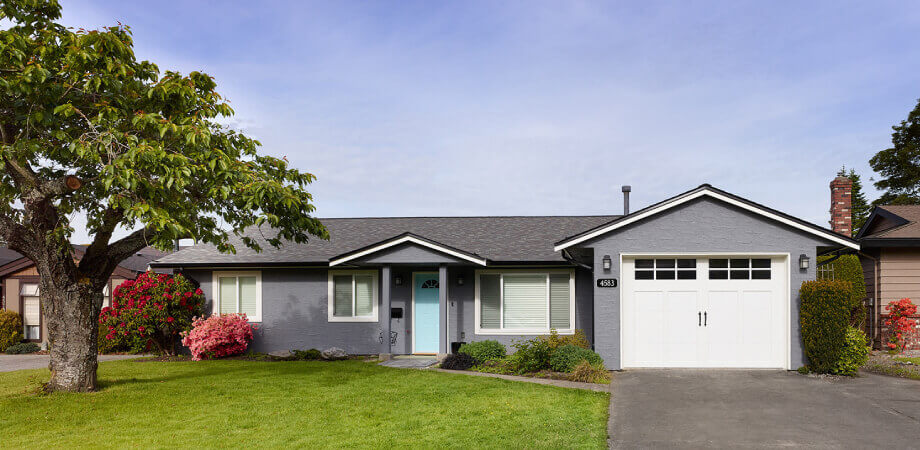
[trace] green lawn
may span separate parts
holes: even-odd
[[[0,446],[6,448],[91,446],[96,447],[410,447],[605,447],[609,394],[462,375],[386,368],[359,361],[334,362],[257,362],[245,361],[151,362],[120,361],[99,364],[99,393],[38,395],[31,392],[47,377],[47,370],[0,373]]]

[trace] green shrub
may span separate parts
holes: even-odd
[[[809,372],[809,370],[807,366],[802,366],[797,369],[798,374],[807,375]]]
[[[559,372],[572,372],[581,362],[586,361],[590,364],[603,364],[603,360],[598,354],[591,350],[573,345],[565,345],[554,350],[550,358],[550,366],[552,370]]]
[[[845,345],[832,371],[834,374],[850,376],[856,375],[859,368],[866,364],[868,360],[869,349],[866,336],[861,330],[852,327],[848,327],[846,333],[846,338]]]
[[[549,368],[552,351],[547,341],[539,338],[515,342],[512,346],[517,350],[510,357],[510,362],[516,373],[527,373],[538,372]]]
[[[480,363],[470,355],[462,353],[450,354],[440,363],[440,368],[448,370],[467,370]]]
[[[7,310],[0,310],[0,351],[4,351],[9,347],[20,342],[23,338],[23,324],[20,314]]]
[[[802,338],[806,355],[809,361],[809,370],[819,373],[831,373],[846,344],[846,336],[850,315],[849,303],[851,292],[851,285],[846,281],[816,280],[803,282],[799,292],[801,301],[800,321]]]
[[[604,384],[609,384],[611,380],[611,374],[604,366],[603,362],[590,364],[586,359],[576,366],[569,377],[570,381]]]
[[[314,348],[306,350],[293,350],[291,351],[293,359],[296,360],[306,361],[313,360],[317,360],[321,358],[321,351]]]
[[[568,345],[572,345],[586,349],[590,349],[590,343],[582,330],[578,329],[571,335],[559,335],[555,329],[551,329],[550,335],[536,337],[537,339],[545,341],[552,351],[560,347]]]
[[[854,327],[861,328],[865,321],[867,312],[864,300],[867,296],[865,281],[862,266],[857,255],[843,255],[828,264],[833,268],[833,280],[849,282],[851,287],[849,303],[850,313],[850,325]],[[834,258],[830,256],[823,256],[818,258],[819,263]],[[827,272],[820,272],[821,275]]]
[[[40,349],[39,345],[31,342],[21,343],[15,344],[7,348],[5,351],[8,354],[26,354],[38,352]]]
[[[509,357],[496,360],[486,361],[474,366],[470,370],[484,373],[507,374],[513,374],[515,372]]]
[[[506,356],[506,349],[504,345],[494,340],[484,340],[461,345],[457,353],[466,354],[481,362],[501,359]]]

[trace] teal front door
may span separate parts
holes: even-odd
[[[440,349],[439,340],[440,313],[439,290],[439,275],[435,273],[414,273],[413,278],[413,353],[422,354],[438,354]]]

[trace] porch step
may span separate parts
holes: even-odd
[[[434,365],[438,362],[436,357],[432,356],[402,355],[398,356],[395,356],[391,359],[379,363],[379,365],[390,367],[418,369],[425,369]]]

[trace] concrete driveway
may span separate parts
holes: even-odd
[[[8,355],[2,354],[0,357],[0,372],[5,372],[28,369],[35,369],[48,368],[49,362],[49,355]],[[100,362],[127,359],[135,359],[143,355],[101,355],[97,358]]]
[[[631,370],[615,374],[611,388],[610,443],[612,448],[735,447],[771,447],[804,446],[822,448],[920,448],[920,382],[864,373],[861,378],[831,381],[803,376],[794,372],[776,371],[684,370]]]

